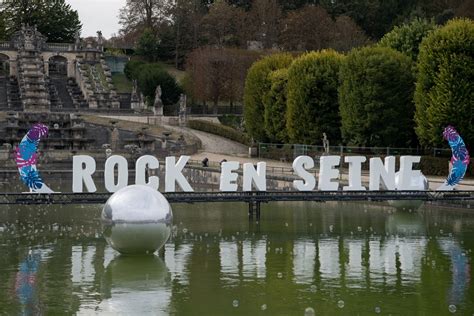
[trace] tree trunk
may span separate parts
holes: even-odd
[[[179,12],[178,14],[176,24],[176,34],[175,53],[175,68],[178,69],[179,55],[179,54],[180,34],[180,23]]]
[[[218,98],[216,98],[215,100],[214,98],[213,110],[213,114],[217,115],[218,113]]]

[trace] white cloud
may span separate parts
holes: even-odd
[[[67,3],[71,5],[72,8],[78,11],[79,17],[82,23],[82,37],[95,36],[97,31],[101,30],[105,38],[109,38],[113,33],[118,33],[120,26],[118,23],[118,17],[119,11],[125,4],[126,0],[66,0]]]

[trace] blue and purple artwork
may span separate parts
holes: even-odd
[[[47,137],[48,133],[48,126],[38,123],[33,125],[26,135],[23,138],[17,148],[15,154],[15,160],[22,181],[30,190],[30,192],[39,193],[52,193],[53,191],[45,185],[36,167],[37,161],[37,151],[39,143],[42,137]]]
[[[455,128],[451,126],[447,126],[444,130],[443,134],[443,138],[448,141],[452,152],[451,162],[452,166],[451,170],[447,178],[443,184],[437,190],[453,190],[456,185],[462,180],[465,174],[470,161],[469,153],[463,140]]]

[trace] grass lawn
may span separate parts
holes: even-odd
[[[158,61],[157,63],[161,65],[163,68],[165,70],[172,76],[180,83],[185,76],[187,72],[176,69],[173,65],[172,65],[164,63],[165,62]]]
[[[133,86],[132,82],[128,80],[124,74],[119,73],[115,73],[113,74],[112,75],[112,79],[114,87],[116,88],[118,93],[131,93],[133,88]]]

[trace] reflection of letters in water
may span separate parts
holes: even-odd
[[[281,253],[293,253],[292,258],[294,281],[300,284],[312,284],[318,269],[320,278],[329,282],[336,282],[343,276],[346,283],[363,284],[369,276],[371,284],[395,284],[402,283],[403,285],[416,284],[421,281],[423,259],[426,255],[427,242],[424,238],[404,236],[396,238],[370,239],[368,243],[366,238],[353,238],[345,239],[341,248],[339,238],[325,238],[315,241],[306,239],[295,241],[293,247],[281,249]],[[228,284],[233,284],[238,281],[231,276],[239,274],[239,261],[243,264],[242,275],[247,278],[260,278],[265,277],[267,271],[272,269],[265,260],[268,249],[272,249],[271,252],[279,253],[278,248],[268,248],[268,244],[262,241],[256,243],[242,242],[242,253],[239,254],[237,242],[221,241],[219,245],[221,273],[221,280]],[[463,291],[469,283],[468,268],[468,262],[463,259],[456,259],[456,263],[460,268],[459,272],[455,266],[453,273],[454,289],[458,292]],[[340,256],[342,251],[346,254],[345,273],[341,275],[341,267]],[[368,254],[368,267],[364,267],[362,253]]]

